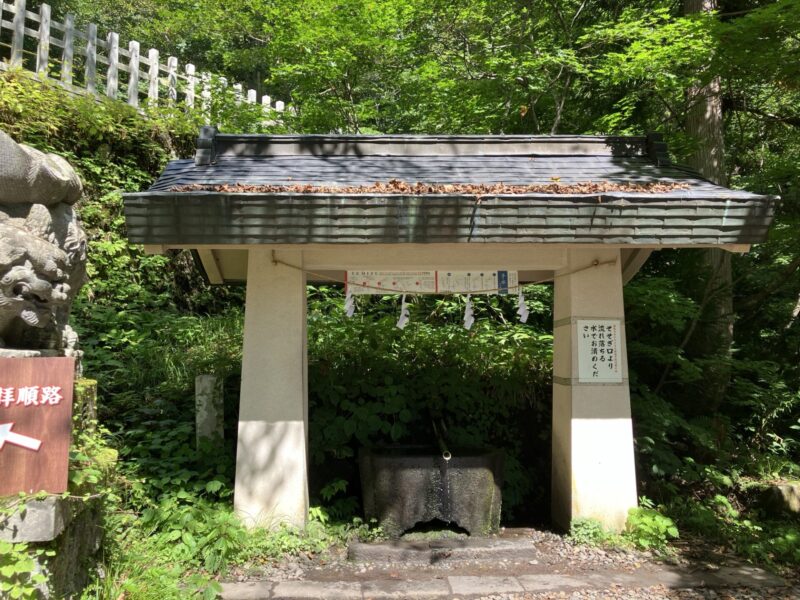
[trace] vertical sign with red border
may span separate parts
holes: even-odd
[[[0,496],[16,495],[20,492],[31,493],[39,492],[62,493],[68,489],[68,456],[70,443],[75,359],[71,357],[49,358],[0,358]]]

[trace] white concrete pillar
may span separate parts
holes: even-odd
[[[569,249],[566,267],[556,272],[554,290],[554,360],[552,455],[552,516],[555,524],[567,530],[572,519],[585,517],[597,519],[610,529],[619,531],[624,528],[629,508],[637,506],[637,496],[625,337],[623,297],[620,252],[616,249]],[[617,375],[603,375],[606,380],[619,378],[618,382],[587,379],[587,369],[591,364],[579,344],[589,344],[579,329],[579,321],[598,319],[618,324],[618,342]]]
[[[280,264],[273,264],[271,250],[250,249],[248,256],[246,303],[234,505],[236,512],[247,526],[273,527],[283,522],[298,526],[304,526],[308,509],[307,466],[307,427],[306,278],[302,271]],[[281,261],[302,267],[302,251],[280,251],[277,256]]]

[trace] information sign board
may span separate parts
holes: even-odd
[[[379,295],[389,293],[436,293],[436,271],[348,271],[346,282],[348,290],[352,295]]]
[[[578,319],[577,324],[578,346],[578,367],[579,383],[622,383],[622,370],[620,366],[620,347],[621,321],[616,319],[594,319],[590,320]]]
[[[32,493],[43,491],[59,494],[67,491],[68,475],[68,456],[71,439],[71,424],[75,359],[71,357],[48,358],[0,358],[0,496],[15,495],[21,492]]]
[[[466,271],[348,271],[346,282],[348,291],[353,295],[379,295],[389,293],[412,294],[416,293],[461,294],[516,294],[519,290],[518,275],[517,271],[499,270],[473,270]]]

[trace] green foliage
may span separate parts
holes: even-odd
[[[609,538],[609,534],[597,519],[592,518],[581,517],[572,520],[570,524],[569,538],[576,544],[595,546],[605,543]]]
[[[647,498],[641,498],[639,507],[630,509],[626,524],[625,537],[637,547],[644,549],[662,552],[666,550],[669,540],[679,537],[678,529],[672,519],[660,513]]]
[[[679,536],[678,529],[673,520],[660,512],[649,499],[642,497],[639,501],[640,506],[629,510],[625,530],[620,534],[609,531],[595,518],[576,518],[571,521],[569,535],[570,540],[577,544],[593,546],[622,547],[635,547],[642,550],[648,550],[660,553],[665,553],[669,551],[668,543]]]
[[[0,541],[0,596],[14,600],[34,600],[39,597],[39,588],[46,583],[47,579],[45,575],[37,570],[36,566],[35,557],[45,555],[52,555],[54,552],[43,549],[31,549],[28,544]]]

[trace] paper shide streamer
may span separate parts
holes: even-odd
[[[464,329],[470,330],[475,321],[473,313],[473,307],[471,299],[471,295],[467,294],[464,316],[463,325]]]
[[[402,330],[406,327],[410,317],[410,315],[406,300],[406,295],[404,294],[402,295],[401,304],[400,315],[398,320],[396,324],[396,327]]]
[[[521,288],[518,295],[518,308],[517,313],[519,317],[519,321],[522,323],[526,323],[529,315],[529,308],[528,310]]]
[[[350,289],[348,288],[346,292],[346,295],[344,307],[345,313],[347,317],[352,317],[354,313],[355,309],[355,303],[354,298]]]

